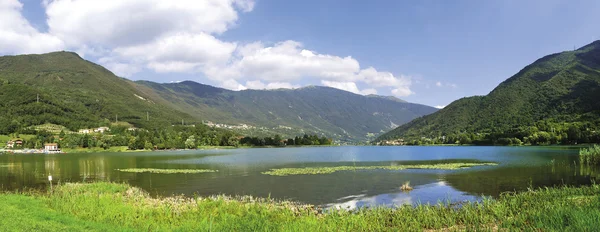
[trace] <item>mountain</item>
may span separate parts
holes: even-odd
[[[296,89],[254,90],[232,91],[188,81],[177,83],[162,84],[145,81],[137,81],[137,89],[154,101],[172,105],[176,109],[201,119],[221,124],[234,125],[245,124],[252,128],[261,128],[287,135],[310,133],[322,134],[343,141],[366,141],[373,136],[408,122],[417,117],[436,112],[435,108],[418,104],[408,103],[394,97],[385,97],[372,95],[368,96],[359,95],[333,88],[326,87],[312,86]],[[253,131],[246,128],[247,133]]]
[[[211,122],[217,126],[232,129],[246,135],[299,135],[305,133],[315,133],[349,141],[367,140],[367,136],[372,136],[437,110],[431,107],[405,102],[394,97],[363,96],[332,88],[314,86],[297,89],[231,91],[189,81],[178,83],[162,84],[146,81],[135,82],[118,77],[103,67],[83,59],[73,52],[55,52],[39,55],[0,56],[0,134],[12,133],[20,129],[48,123],[65,126],[71,130],[107,125],[117,120],[121,123],[125,122],[135,127],[148,128],[156,126],[169,126],[183,122],[192,123]]]
[[[6,134],[11,133],[20,128],[48,123],[62,125],[72,130],[94,127],[107,124],[116,120],[129,123],[137,127],[146,127],[156,125],[171,125],[175,123],[180,123],[182,119],[186,121],[200,121],[189,115],[171,108],[167,105],[158,104],[133,87],[133,82],[116,76],[107,69],[83,59],[75,53],[67,52],[55,52],[41,55],[29,55],[7,56],[0,57],[0,134]]]
[[[536,61],[502,83],[487,95],[464,98],[456,101],[436,113],[416,119],[389,132],[380,136],[376,141],[396,139],[436,141],[450,143],[460,140],[490,144],[521,142],[536,144],[568,142],[574,143],[597,138],[600,125],[600,41],[596,41],[577,50],[549,55]]]

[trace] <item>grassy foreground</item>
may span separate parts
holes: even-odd
[[[427,230],[470,230],[474,229],[493,230],[554,230],[585,231],[600,227],[600,185],[576,188],[570,187],[543,189],[515,194],[506,194],[495,200],[488,199],[480,203],[467,203],[461,207],[449,206],[404,206],[394,209],[387,208],[365,209],[354,211],[335,210],[324,214],[314,206],[247,197],[229,198],[224,196],[204,198],[187,198],[181,197],[153,198],[143,191],[125,184],[103,183],[91,184],[66,184],[56,187],[53,192],[47,194],[33,193],[11,193],[0,195],[0,227],[5,231],[25,230],[48,231],[66,230],[71,231],[91,230],[104,231],[304,231],[404,231]]]
[[[263,174],[277,176],[300,175],[306,175],[329,174],[340,171],[374,170],[378,169],[385,170],[395,170],[418,169],[429,169],[450,170],[454,170],[468,168],[477,166],[481,166],[498,165],[495,163],[442,163],[440,164],[430,164],[408,165],[375,166],[346,166],[324,167],[316,167],[294,168],[288,168],[272,169],[268,171],[261,173]]]

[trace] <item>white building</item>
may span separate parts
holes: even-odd
[[[44,144],[44,150],[47,151],[61,151],[58,148],[58,144],[56,143],[48,143]]]

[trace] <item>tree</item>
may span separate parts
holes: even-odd
[[[194,136],[192,135],[193,136],[189,136],[188,138],[185,142],[185,144],[186,148],[191,149],[195,149],[196,147],[196,140]]]
[[[147,150],[153,150],[154,146],[153,148],[153,144],[147,141],[146,141],[144,145],[144,149]]]
[[[230,146],[239,147],[240,141],[236,138],[238,137],[232,136],[230,137],[229,137],[228,141],[228,145]]]
[[[581,131],[577,126],[573,125],[571,125],[568,130],[567,132],[568,140],[573,144],[577,144],[578,142],[581,138]]]

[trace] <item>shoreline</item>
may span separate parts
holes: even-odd
[[[577,149],[590,147],[595,144],[562,145],[524,145],[516,146],[494,145],[464,145],[442,144],[435,145],[317,145],[295,146],[283,146],[279,147],[275,146],[241,146],[237,147],[231,146],[202,146],[195,149],[176,149],[154,150],[129,150],[126,146],[112,147],[108,149],[96,148],[74,148],[76,149],[68,148],[62,149],[62,153],[55,153],[58,154],[87,153],[124,153],[147,152],[158,152],[181,151],[191,151],[214,150],[254,149],[287,148],[308,148],[331,147],[343,147],[347,146],[374,147],[528,147],[567,148]],[[0,154],[48,154],[39,149],[0,150]],[[22,151],[40,151],[38,152],[20,152]]]
[[[507,192],[496,199],[485,199],[480,202],[470,202],[459,205],[442,205],[400,206],[396,208],[363,208],[356,210],[326,209],[301,203],[248,196],[236,197],[221,196],[203,197],[188,197],[178,196],[152,198],[147,192],[127,184],[99,182],[95,183],[60,184],[47,193],[29,192],[0,193],[0,205],[6,213],[0,220],[0,226],[5,229],[28,230],[51,230],[59,224],[63,230],[71,230],[85,224],[85,230],[108,231],[171,231],[175,230],[184,231],[212,230],[219,231],[392,231],[421,230],[524,230],[584,230],[591,228],[597,228],[600,224],[600,185],[573,187],[542,188],[518,193]],[[566,220],[555,220],[561,218]]]

